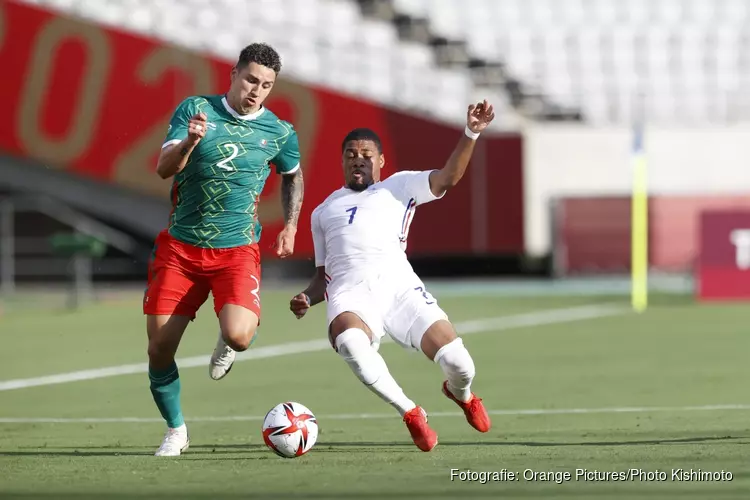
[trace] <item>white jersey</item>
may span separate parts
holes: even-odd
[[[397,278],[404,273],[414,273],[405,253],[409,228],[417,206],[438,199],[430,190],[429,181],[430,171],[402,171],[394,174],[360,192],[344,187],[334,192],[313,211],[311,222],[314,245],[316,267],[325,266],[327,276],[329,295],[334,294],[340,287],[371,279]]]

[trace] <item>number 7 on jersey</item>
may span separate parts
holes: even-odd
[[[352,224],[353,220],[357,210],[357,207],[355,206],[346,210],[346,212],[350,212],[350,215],[349,219],[348,224]]]

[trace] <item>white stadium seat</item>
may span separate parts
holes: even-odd
[[[432,0],[393,0],[394,7],[400,12],[415,17],[425,17],[429,9],[429,2]]]
[[[649,119],[665,122],[709,122],[741,117],[748,106],[741,90],[743,68],[750,68],[750,37],[743,38],[741,34],[750,21],[750,0],[432,0],[428,3],[412,0],[398,0],[393,3],[405,12],[420,11],[433,25],[435,32],[455,36],[463,30],[470,54],[505,63],[510,76],[532,87],[539,85],[542,93],[557,104],[579,103],[586,117],[590,120],[626,123],[634,119],[634,102],[646,103],[644,112]],[[459,5],[464,14],[461,23],[449,24]],[[603,93],[592,94],[590,89],[604,86],[609,90]]]
[[[465,42],[470,56],[504,64],[509,75],[530,89],[537,89],[550,103],[580,107],[586,119],[599,123],[628,123],[640,105],[648,119],[675,123],[750,118],[750,101],[741,90],[750,78],[750,39],[746,29],[750,20],[750,0],[391,0],[396,12],[427,20],[433,34]],[[470,100],[476,90],[467,67],[438,68],[432,47],[400,39],[393,23],[365,17],[355,0],[25,0],[159,38],[191,48],[207,50],[229,59],[248,41],[266,40],[279,47],[290,76],[391,105],[407,106],[447,120],[458,103]],[[442,99],[445,105],[435,109],[433,98]]]
[[[463,107],[467,104],[473,89],[468,68],[438,69],[433,50],[426,45],[400,41],[396,27],[391,23],[364,17],[357,2],[348,0],[26,0],[64,12],[70,12],[101,23],[148,35],[192,49],[207,51],[232,62],[243,45],[264,40],[280,49],[285,73],[296,80],[329,87],[340,92],[391,105],[397,104],[458,123],[463,121]],[[397,10],[418,16],[434,18],[450,37],[464,37],[463,23],[455,23],[456,18],[463,15],[462,8],[452,0],[396,0]],[[434,105],[441,99],[445,102],[440,106]],[[442,2],[436,11],[434,2]],[[496,51],[488,55],[500,56]],[[485,5],[479,0],[474,5]]]

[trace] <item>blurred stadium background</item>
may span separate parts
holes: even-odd
[[[427,275],[496,276],[628,276],[630,261],[633,137],[642,129],[649,174],[649,265],[654,274],[680,277],[674,286],[691,288],[701,263],[701,215],[708,210],[734,211],[727,227],[708,240],[730,252],[728,231],[749,224],[741,211],[750,208],[746,193],[750,98],[744,89],[750,79],[750,3],[745,0],[523,0],[220,0],[214,1],[42,0],[2,2],[0,22],[3,106],[8,116],[1,125],[0,214],[2,287],[7,297],[21,283],[47,284],[68,279],[72,269],[99,282],[142,282],[152,240],[167,220],[169,184],[152,173],[170,111],[186,94],[224,92],[229,70],[242,46],[253,41],[269,41],[284,56],[281,83],[267,105],[299,129],[308,185],[295,263],[266,261],[266,279],[308,277],[312,247],[307,227],[310,210],[338,185],[338,140],[353,126],[367,125],[383,134],[392,170],[441,166],[461,128],[466,102],[487,97],[498,110],[493,132],[483,137],[466,180],[445,202],[422,208],[410,238],[410,254],[419,272]],[[275,233],[280,217],[277,179],[270,178],[261,210],[267,235]],[[85,234],[105,243],[71,268],[70,253],[95,242],[71,238],[70,233]],[[731,273],[731,260],[718,256],[712,271]]]
[[[487,97],[498,115],[491,132],[483,134],[465,179],[445,200],[419,209],[407,250],[416,270],[432,283],[448,282],[432,290],[456,319],[469,322],[498,313],[524,316],[516,322],[539,333],[539,342],[508,344],[526,353],[514,361],[500,342],[471,337],[480,364],[499,367],[487,378],[523,382],[524,370],[542,360],[538,383],[551,384],[544,394],[485,385],[491,408],[733,404],[740,410],[748,397],[731,383],[748,372],[737,355],[747,350],[745,310],[721,305],[697,306],[694,301],[750,299],[750,170],[750,0],[0,0],[0,101],[5,116],[0,122],[0,380],[145,361],[145,337],[139,303],[153,240],[168,220],[170,184],[153,173],[172,109],[188,94],[224,93],[236,55],[248,43],[264,40],[280,52],[284,69],[266,106],[297,127],[307,188],[294,259],[281,262],[268,248],[281,223],[278,177],[270,177],[260,205],[268,327],[261,335],[264,342],[321,338],[322,315],[306,325],[306,335],[284,313],[286,296],[314,272],[308,215],[340,182],[340,140],[352,127],[369,126],[381,134],[391,171],[441,167],[462,132],[466,104]],[[648,166],[647,258],[650,288],[665,307],[639,317],[597,319],[600,313],[582,313],[579,319],[593,318],[581,331],[574,325],[550,327],[523,314],[553,307],[578,307],[613,300],[626,306],[631,283],[633,172],[639,161]],[[85,385],[109,403],[93,407],[74,392],[40,393],[59,403],[49,407],[32,392],[2,393],[0,417],[155,415],[142,378],[116,386]],[[689,424],[678,411],[652,423],[646,440],[747,432],[747,427],[723,413]],[[213,385],[190,380],[205,402],[195,412],[258,413],[278,402],[269,394],[249,409],[212,399]],[[542,437],[553,441],[600,426],[598,440],[608,441],[612,423],[624,440],[637,439],[633,421],[593,417],[566,433]],[[0,441],[0,450],[46,445],[48,435],[9,426],[9,441]],[[147,436],[122,431],[122,441],[132,438],[148,453],[162,431],[155,423]],[[215,333],[187,342],[182,354],[209,354]],[[93,330],[107,330],[118,355],[92,348]],[[519,440],[559,427],[520,423]],[[83,309],[70,315],[45,316],[40,309],[65,304]],[[635,449],[632,460],[649,455],[650,463],[666,467],[673,458]],[[675,355],[673,332],[685,332],[692,350]],[[548,467],[575,463],[560,457],[530,453]],[[128,405],[117,407],[104,394],[115,386]],[[378,403],[357,392],[363,410],[384,411]],[[696,391],[683,398],[670,384],[689,383]],[[215,332],[212,315],[203,307],[201,328]],[[40,362],[31,369],[16,354],[30,351]],[[615,336],[622,344],[614,361],[609,343]],[[308,406],[330,412],[347,410],[314,402]],[[75,350],[78,342],[93,350],[90,358]],[[619,389],[617,399],[596,381]],[[108,300],[113,296],[128,306],[120,310]],[[729,462],[738,447],[719,453]],[[102,436],[97,446],[118,448]],[[101,302],[93,308],[83,305],[92,296]],[[315,394],[322,401],[336,401],[335,395]],[[329,360],[338,377],[350,376]],[[519,465],[528,449],[513,454]],[[717,499],[722,491],[703,491]],[[569,344],[554,344],[564,334]]]

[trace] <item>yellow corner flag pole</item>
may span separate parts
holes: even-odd
[[[647,164],[643,141],[643,128],[637,125],[634,129],[634,136],[632,164],[633,169],[631,211],[631,298],[633,310],[640,313],[646,310],[648,302],[648,207]]]

